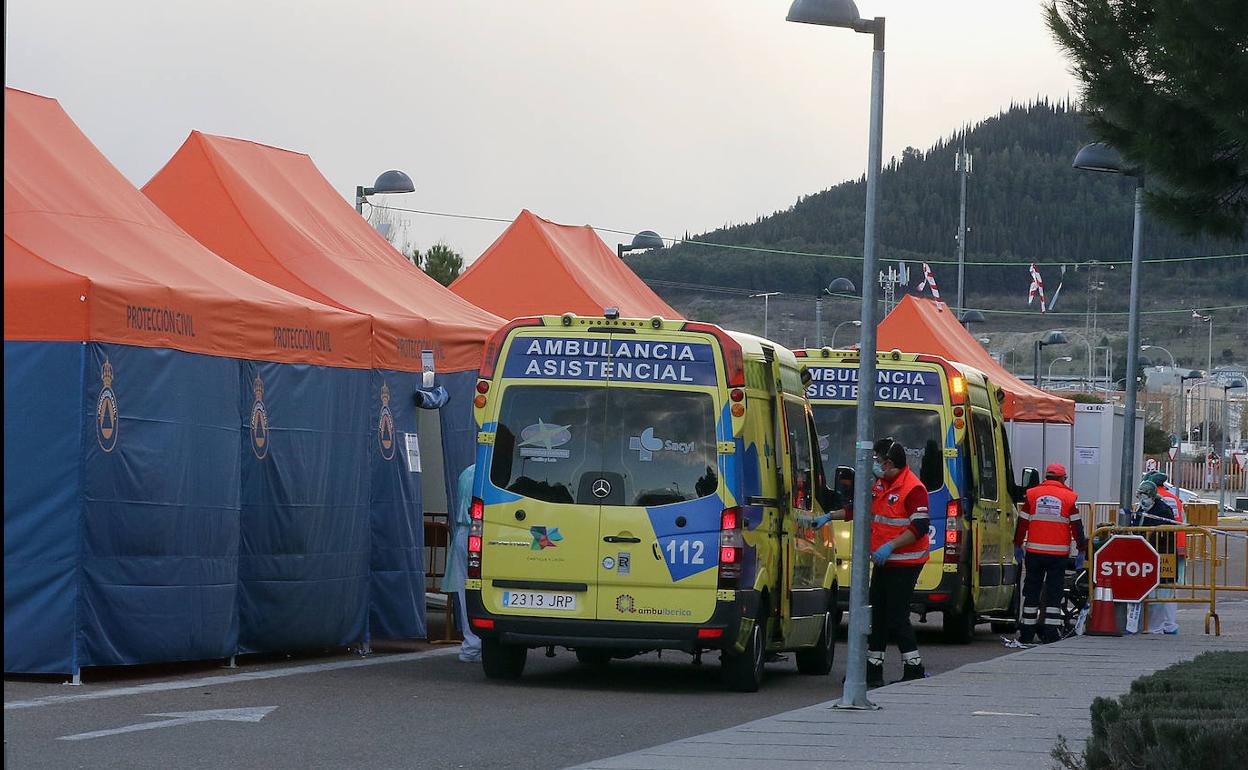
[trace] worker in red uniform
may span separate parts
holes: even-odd
[[[1069,558],[1070,541],[1074,539],[1081,556],[1087,552],[1087,542],[1077,504],[1077,494],[1065,483],[1067,476],[1065,466],[1053,462],[1046,469],[1044,482],[1028,490],[1016,525],[1015,546],[1024,550],[1023,602],[1019,642],[1030,645],[1038,633],[1042,643],[1057,641],[1062,623],[1060,604],[1064,588],[1065,571]],[[1045,595],[1045,613],[1041,624],[1041,592]]]
[[[920,571],[929,558],[929,503],[927,490],[917,476],[908,468],[905,447],[890,437],[875,442],[873,470],[876,480],[872,490],[871,549],[872,570],[869,595],[872,611],[872,626],[868,641],[867,686],[882,685],[884,656],[887,643],[891,641],[898,646],[903,662],[903,680],[923,679],[926,675],[910,619],[910,604]]]
[[[883,686],[884,652],[889,641],[898,646],[903,662],[903,680],[923,679],[926,675],[910,619],[910,604],[920,571],[929,558],[930,542],[928,533],[930,521],[928,493],[922,482],[908,467],[905,447],[891,438],[883,438],[874,443],[872,503],[870,525],[870,559],[875,568],[871,571],[869,594],[871,614],[871,629],[868,639],[868,662],[866,680],[868,686]],[[842,503],[838,494],[835,502],[828,506],[837,508],[808,521],[810,526],[817,530],[832,520],[853,521],[852,508]],[[852,494],[843,501],[850,502]]]

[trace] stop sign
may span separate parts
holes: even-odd
[[[1141,535],[1115,535],[1095,553],[1095,586],[1111,588],[1114,601],[1137,603],[1142,600],[1158,586],[1160,575],[1160,556],[1150,543]]]

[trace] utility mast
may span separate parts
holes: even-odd
[[[966,134],[964,130],[962,141],[962,146],[956,156],[955,163],[955,171],[960,175],[960,215],[959,228],[956,238],[958,246],[958,288],[956,298],[956,312],[960,315],[965,307],[965,294],[964,271],[966,235],[966,202],[967,180],[972,168],[972,158],[966,150]]]

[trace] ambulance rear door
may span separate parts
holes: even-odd
[[[601,499],[598,551],[598,618],[603,620],[696,623],[710,619],[716,605],[718,546],[721,515],[731,497],[718,451],[719,439],[732,431],[722,380],[722,357],[714,340],[701,335],[649,330],[633,334],[614,333],[611,380],[607,392],[602,475],[610,490]]]

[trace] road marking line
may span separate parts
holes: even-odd
[[[971,713],[974,716],[1000,716],[1023,717],[1037,717],[1040,715],[1033,713],[999,712],[993,711],[975,711]]]
[[[121,734],[208,721],[227,721],[257,723],[274,710],[275,706],[225,709],[213,709],[196,711],[146,714],[145,716],[169,718],[160,721],[135,724],[117,728],[82,733],[60,737],[56,740],[84,740]]]
[[[416,661],[422,659],[456,654],[460,651],[456,645],[425,651],[373,657],[363,659],[333,662],[212,676],[188,680],[158,682],[70,695],[48,696],[27,700],[4,703],[5,711],[152,693],[222,685],[343,669]]]

